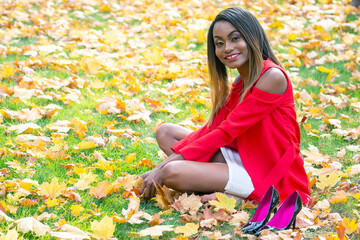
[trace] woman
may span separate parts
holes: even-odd
[[[303,166],[303,161],[299,155],[300,133],[296,118],[291,82],[273,53],[263,29],[255,17],[247,11],[239,8],[229,8],[219,13],[208,30],[207,44],[208,64],[210,75],[210,84],[212,103],[212,110],[207,125],[194,132],[173,124],[164,124],[156,131],[156,138],[161,149],[169,156],[154,169],[142,175],[144,182],[140,190],[148,199],[155,195],[154,181],[160,185],[164,185],[179,191],[208,193],[223,192],[251,200],[260,201],[269,186],[274,185],[279,192],[282,202],[294,191],[299,192],[303,202],[309,202],[308,178]],[[230,88],[228,78],[227,68],[237,69],[239,74]],[[204,196],[205,200],[214,198],[214,194]]]

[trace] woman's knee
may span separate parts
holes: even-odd
[[[171,133],[171,124],[167,123],[163,123],[156,131],[155,136],[158,143],[161,143],[167,140],[165,139],[168,138]]]
[[[163,167],[162,172],[161,179],[163,184],[168,187],[173,189],[181,191],[183,189],[179,189],[181,188],[181,169],[180,162],[182,161],[175,161],[167,164]]]

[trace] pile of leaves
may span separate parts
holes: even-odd
[[[244,1],[238,2],[230,1],[186,0],[178,1],[156,0],[121,1],[109,0],[0,0],[0,239],[125,239],[129,238],[200,239],[256,239],[250,235],[243,235],[240,230],[254,212],[257,204],[247,201],[238,202],[222,194],[217,194],[218,200],[203,204],[199,196],[178,193],[164,187],[158,187],[156,198],[148,201],[139,196],[141,181],[138,175],[155,167],[165,156],[156,145],[154,133],[163,122],[172,122],[194,130],[203,125],[209,113],[210,104],[206,58],[206,30],[218,12],[228,7],[242,7],[252,12],[261,22],[278,57],[293,82],[297,113],[302,135],[301,152],[309,179],[312,202],[303,208],[297,219],[297,229],[276,233],[265,232],[259,239],[357,239],[360,234],[359,202],[360,198],[360,90],[360,29],[359,10],[349,5],[350,0],[338,0]]]

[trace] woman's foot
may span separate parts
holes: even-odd
[[[214,192],[215,193],[208,194],[201,196],[201,202],[207,202],[213,200],[217,200],[216,193]],[[232,195],[233,194],[223,193],[229,198],[233,198],[239,203],[241,203],[244,199],[238,196]]]
[[[207,202],[211,200],[217,200],[216,194],[215,192],[210,194],[206,194],[202,196],[201,197],[201,202]]]

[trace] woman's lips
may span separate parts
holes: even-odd
[[[234,53],[236,54],[231,54],[225,57],[225,60],[230,61],[234,60],[241,54],[239,53]]]

